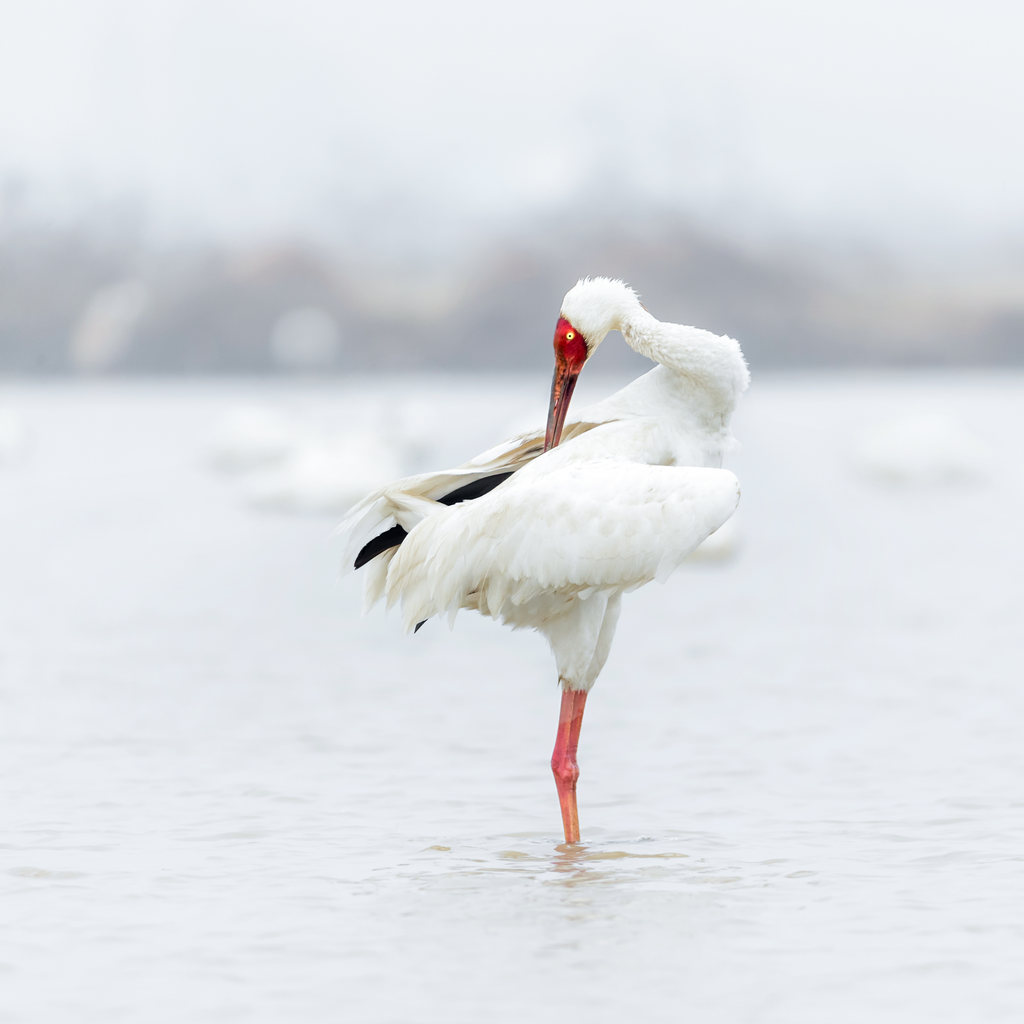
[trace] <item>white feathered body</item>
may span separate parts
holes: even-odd
[[[472,609],[515,627],[535,627],[550,640],[563,687],[590,689],[607,657],[623,593],[667,575],[734,512],[740,493],[735,475],[718,467],[732,444],[728,423],[738,394],[747,386],[747,370],[735,341],[694,329],[661,324],[644,311],[620,327],[631,346],[662,363],[611,397],[578,413],[565,427],[561,445],[543,453],[544,432],[521,435],[452,470],[408,478],[372,494],[352,510],[340,528],[350,534],[350,556],[370,537],[397,523],[409,532],[404,541],[367,564],[366,605],[385,597],[389,606],[400,602],[407,630],[432,617]],[[482,497],[449,506],[436,500],[467,482],[510,471],[513,475]],[[701,354],[683,365],[671,358],[688,342]],[[675,347],[656,349],[666,330],[679,334]]]

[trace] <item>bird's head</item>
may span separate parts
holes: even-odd
[[[621,281],[605,278],[587,278],[579,281],[564,297],[554,336],[555,366],[545,441],[545,451],[559,443],[569,404],[577,379],[584,365],[611,330],[620,328],[630,309],[639,305],[636,293]]]

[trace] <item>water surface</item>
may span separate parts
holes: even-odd
[[[0,469],[0,1020],[533,1021],[699,1020],[704,1021],[1018,1021],[1024,1013],[1024,694],[1018,636],[1024,613],[1019,564],[1024,467],[1019,458],[1024,380],[932,378],[759,378],[735,424],[745,446],[731,462],[743,481],[738,553],[627,597],[616,645],[590,701],[580,749],[582,846],[563,847],[548,762],[559,708],[551,661],[542,640],[468,616],[403,637],[396,617],[361,617],[357,580],[337,578],[338,546],[327,518],[274,515],[246,507],[239,482],[212,474],[204,456],[218,417],[239,401],[276,403],[325,422],[364,423],[390,404],[434,417],[412,468],[469,456],[545,405],[533,382],[383,381],[326,387],[245,383],[3,386],[0,400],[27,423],[31,447]],[[882,482],[855,463],[860,432],[909,410],[940,411],[970,428],[992,457],[977,480],[925,486]]]

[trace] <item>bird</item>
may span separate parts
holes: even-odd
[[[667,576],[733,513],[739,500],[739,481],[721,465],[734,444],[729,423],[738,398],[749,384],[749,370],[738,342],[725,335],[655,319],[628,284],[608,277],[580,279],[563,298],[553,338],[555,361],[546,426],[517,435],[452,469],[404,478],[368,495],[348,512],[338,528],[348,539],[346,563],[365,572],[365,608],[384,599],[388,608],[400,603],[405,628],[414,633],[430,618],[472,610],[515,628],[533,628],[546,638],[553,653],[561,699],[555,745],[551,760],[566,844],[580,843],[577,754],[586,699],[609,655],[624,593]],[[657,365],[620,390],[569,418],[568,409],[580,373],[612,331]]]

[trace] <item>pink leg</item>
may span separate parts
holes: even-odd
[[[576,796],[576,783],[580,774],[576,756],[587,692],[582,690],[563,690],[557,736],[551,763],[560,802],[566,844],[579,842],[580,836]]]

